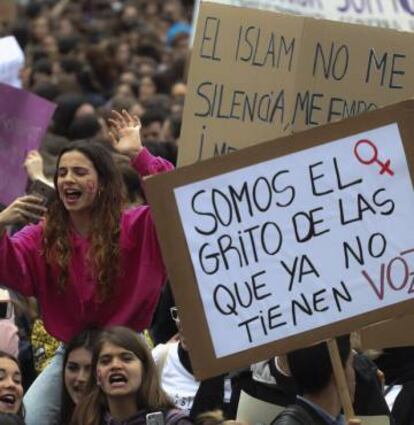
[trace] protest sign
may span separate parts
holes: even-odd
[[[0,83],[0,204],[7,205],[24,192],[27,181],[27,175],[23,167],[23,162],[28,151],[38,148],[45,133],[56,106],[55,104],[28,92]]]
[[[413,306],[414,283],[410,275],[414,270],[414,233],[411,224],[414,207],[414,197],[409,169],[413,165],[414,103],[408,102],[294,135],[180,169],[167,175],[151,178],[147,183],[147,194],[152,207],[161,245],[188,342],[195,372],[200,377],[211,376],[334,336],[358,329],[371,323],[410,311]]]
[[[19,79],[19,73],[24,63],[24,54],[22,50],[18,44],[14,36],[8,36],[0,39],[0,83],[11,85],[15,87],[21,87],[21,83]]]
[[[275,0],[214,0],[215,3],[244,7],[268,10],[276,12],[290,13],[333,20],[407,31],[414,31],[414,7],[413,2],[406,0],[301,0],[297,1]],[[196,1],[195,10],[198,10],[200,1]]]
[[[414,93],[414,81],[410,76],[414,74],[414,34],[290,15],[282,15],[264,11],[202,2],[189,71],[188,86],[179,146],[179,165],[186,165],[258,143],[342,119],[411,97]]]
[[[408,316],[401,317],[386,321],[382,323],[372,325],[360,330],[359,333],[360,335],[361,349],[365,350],[372,349],[380,350],[382,349],[395,347],[414,346],[414,337],[410,330],[413,328],[414,322],[414,315],[406,315]]]

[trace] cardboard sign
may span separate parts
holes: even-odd
[[[165,260],[187,339],[196,376],[203,378],[243,366],[331,337],[361,328],[365,325],[411,311],[414,289],[410,275],[414,270],[414,231],[411,225],[414,201],[410,172],[413,163],[414,103],[405,103],[282,139],[273,141],[188,167],[148,180],[147,188]]]
[[[24,63],[24,54],[22,50],[18,44],[14,36],[8,36],[0,39],[0,83],[7,84],[19,88],[21,87],[21,83],[19,77],[19,73]]]
[[[414,34],[302,17],[202,2],[189,72],[188,85],[178,159],[179,165],[186,165],[262,142],[376,109],[381,106],[409,98],[414,94],[414,81],[411,77],[414,73]]]
[[[27,175],[22,165],[28,151],[38,148],[47,128],[56,107],[55,104],[28,92],[0,83],[0,204],[7,205],[24,192],[27,181]]]
[[[333,20],[401,30],[408,31],[414,30],[414,8],[413,3],[407,0],[317,0],[303,1],[269,0],[214,0],[214,2],[222,4],[260,9],[268,10],[276,12],[290,13]]]
[[[409,315],[391,320],[390,320],[361,329],[359,333],[361,342],[361,347],[363,350],[372,349],[380,350],[385,348],[414,346],[414,336],[409,330],[413,328],[414,320],[414,315]]]

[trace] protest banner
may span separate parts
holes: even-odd
[[[358,329],[368,324],[413,311],[414,282],[411,275],[414,270],[414,232],[411,225],[414,201],[410,171],[413,165],[414,102],[408,101],[390,107],[266,143],[180,169],[167,175],[150,178],[146,186],[176,302],[179,307],[196,377],[212,376],[322,340]]]
[[[179,145],[178,165],[186,165],[255,144],[349,117],[409,98],[414,94],[414,81],[410,76],[414,74],[414,34],[371,27],[336,22],[202,2],[189,71],[188,86]]]
[[[9,36],[0,38],[0,83],[11,85],[15,87],[20,88],[21,84],[19,77],[19,73],[24,63],[24,54],[22,50],[18,44],[14,36]]]
[[[400,30],[403,31],[410,31],[414,30],[414,6],[412,1],[406,0],[300,0],[296,1],[276,0],[212,0],[217,3],[234,6],[253,8],[286,13],[297,14],[314,17],[333,20]],[[195,10],[198,11],[200,0],[195,3]]]
[[[24,192],[27,181],[27,175],[23,165],[24,160],[28,151],[38,148],[45,133],[56,106],[55,104],[26,91],[0,83],[0,204],[7,205]]]

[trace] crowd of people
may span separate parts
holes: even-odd
[[[194,1],[179,0],[23,0],[18,3],[18,20],[1,27],[0,36],[14,35],[25,54],[25,63],[20,75],[23,88],[57,104],[56,112],[38,151],[29,152],[23,165],[28,175],[27,193],[0,210],[0,287],[0,362],[0,424],[55,425],[217,425],[235,420],[242,393],[286,409],[274,419],[273,425],[342,425],[343,411],[326,345],[322,343],[199,382],[194,375],[179,312],[169,286],[150,207],[146,204],[144,176],[171,171],[175,166],[186,88],[186,76]],[[336,340],[356,416],[382,416],[395,425],[410,425],[414,421],[412,348],[393,349],[367,356],[345,335]]]

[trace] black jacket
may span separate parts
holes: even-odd
[[[272,421],[271,425],[328,425],[326,420],[320,415],[310,406],[306,403],[299,399],[297,399],[295,404],[291,405],[282,412]]]

